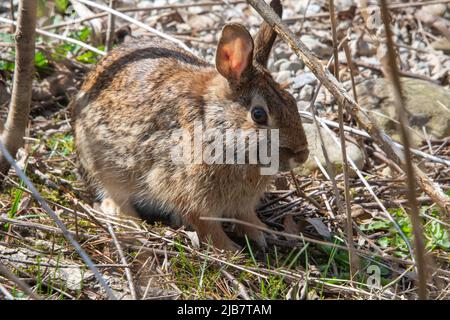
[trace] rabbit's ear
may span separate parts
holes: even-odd
[[[263,22],[257,35],[255,41],[255,51],[254,60],[258,63],[264,66],[267,66],[268,59],[273,45],[275,41],[277,35],[276,33],[267,22]],[[277,15],[281,18],[282,14],[282,6],[279,0],[272,0],[270,5]]]
[[[241,24],[232,23],[224,26],[220,40],[217,48],[216,57],[216,67],[218,72],[223,76],[230,81],[234,81],[239,82],[243,73],[251,68],[252,68],[252,61],[254,45],[253,40],[249,32]]]

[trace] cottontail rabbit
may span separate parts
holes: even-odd
[[[181,165],[174,162],[170,155],[174,144],[170,131],[182,128],[192,132],[194,122],[201,122],[205,128],[236,129],[252,129],[266,128],[279,130],[279,156],[281,169],[288,169],[303,163],[308,155],[307,142],[294,98],[274,81],[265,66],[277,34],[264,22],[254,42],[248,31],[240,24],[232,23],[224,26],[217,49],[215,67],[170,43],[159,39],[127,43],[109,53],[88,76],[80,92],[72,103],[76,146],[83,172],[104,200],[102,206],[106,211],[151,219],[157,217],[173,223],[180,222],[195,229],[202,241],[211,240],[217,248],[235,250],[240,248],[224,232],[220,221],[202,218],[235,218],[257,226],[265,226],[254,212],[257,203],[271,180],[270,176],[261,175],[259,164],[211,164],[201,163]],[[262,231],[244,224],[236,224],[236,231],[247,236],[263,248],[266,244]],[[274,0],[271,5],[281,15],[281,6],[278,0]]]

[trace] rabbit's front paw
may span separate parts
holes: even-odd
[[[237,235],[243,237],[247,236],[250,239],[262,250],[265,251],[268,247],[264,232],[258,230],[253,227],[247,226],[237,226],[235,230]]]
[[[245,236],[252,240],[264,251],[266,250],[268,246],[264,232],[260,229],[268,227],[258,218],[255,212],[251,212],[250,214],[242,215],[238,218],[240,218],[247,223],[245,224],[237,224],[235,228],[237,235],[244,237]]]
[[[107,198],[103,199],[100,206],[100,210],[107,215],[116,216],[120,214],[120,209],[116,204],[111,198]]]

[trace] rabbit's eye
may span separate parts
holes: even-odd
[[[264,108],[260,107],[257,106],[252,109],[251,114],[253,121],[259,124],[266,124],[268,119],[268,117],[267,113]]]

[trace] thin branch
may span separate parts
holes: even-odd
[[[10,0],[9,3],[10,14],[10,18],[13,22],[15,20],[14,11],[14,0]],[[11,25],[11,33],[14,34],[15,32],[15,25]]]
[[[111,223],[108,223],[108,230],[113,240],[114,244],[115,245],[121,260],[121,263],[124,265],[129,265],[124,254],[121,246],[119,242],[112,226]],[[137,300],[137,296],[130,268],[129,266],[125,267],[125,275],[126,275],[129,286],[130,292],[131,295],[133,300]]]
[[[358,101],[356,89],[356,85],[354,75],[353,73],[354,69],[353,61],[350,49],[348,44],[350,37],[351,36],[347,35],[347,38],[343,45],[344,50],[346,57],[348,67],[351,79],[353,97],[356,103],[358,103]]]
[[[109,52],[112,48],[114,43],[115,29],[115,15],[114,15],[110,13],[108,17],[107,35],[106,40],[106,52]],[[111,9],[116,9],[117,0],[109,0],[109,5]]]
[[[140,12],[161,10],[168,9],[175,9],[193,7],[221,6],[228,5],[235,5],[247,2],[245,0],[231,1],[227,1],[227,3],[218,2],[217,1],[209,1],[190,3],[177,3],[165,5],[156,5],[139,8],[133,7],[127,7],[115,9],[118,11],[123,13],[128,12]],[[101,12],[88,17],[80,18],[43,27],[44,30],[59,28],[88,21],[94,19],[104,17],[110,14],[107,12]]]
[[[54,38],[79,45],[79,46],[104,56],[106,54],[105,52],[98,49],[85,43],[75,39],[63,36],[53,33],[40,29],[36,28],[36,33],[46,36]],[[17,25],[17,23],[9,19],[4,18],[0,17],[0,22],[6,23],[9,24]]]
[[[110,8],[104,5],[98,4],[92,1],[86,0],[75,0],[89,6],[102,10],[114,15],[127,21],[138,26],[143,29],[176,44],[180,47],[189,52],[192,53],[189,47],[188,47],[181,41],[175,38],[148,26],[145,24],[118,11]]]
[[[31,288],[24,282],[0,262],[0,274],[3,274],[3,276],[10,280],[14,283],[25,293],[35,300],[41,300],[42,298],[31,290]]]
[[[413,159],[410,150],[410,138],[407,126],[408,120],[402,86],[400,82],[400,77],[396,60],[396,54],[393,42],[393,36],[389,21],[389,12],[385,0],[379,0],[383,22],[386,34],[386,42],[388,49],[388,64],[386,72],[390,79],[393,87],[397,114],[400,122],[400,129],[402,141],[405,147],[404,152],[404,169],[407,174],[408,196],[411,221],[413,226],[416,259],[417,263],[418,275],[419,299],[427,299],[428,295],[427,286],[427,264],[425,256],[425,249],[423,231],[423,227],[419,216],[420,214],[417,201],[416,192],[415,170],[412,163]]]
[[[339,80],[339,69],[338,48],[337,29],[337,25],[335,11],[334,0],[329,0],[329,8],[331,25],[332,35],[333,50],[334,62],[334,75],[338,82]]]
[[[445,165],[450,166],[450,161],[433,155],[429,154],[417,149],[411,148],[411,152],[415,155],[430,161],[438,163]],[[373,140],[371,136],[366,132],[362,130],[345,125],[344,124],[344,129],[346,132],[372,140]],[[339,124],[337,122],[323,118],[317,117],[321,122],[325,123],[328,127],[335,128],[339,128]],[[299,111],[301,117],[310,120],[314,119],[312,113],[305,111]],[[404,149],[402,145],[398,143],[394,142],[394,145],[401,150]]]
[[[342,105],[338,104],[339,133],[340,137],[342,158],[343,162],[344,186],[345,191],[344,194],[347,223],[346,225],[347,241],[349,249],[350,272],[352,280],[358,269],[358,264],[357,257],[354,252],[353,223],[351,213],[351,202],[349,176],[349,169],[346,148],[346,142],[344,128],[344,118]],[[337,80],[339,81],[339,66],[338,57],[337,26],[335,11],[334,0],[329,0],[330,18],[332,29],[332,34],[334,57],[334,73]],[[345,38],[343,41],[343,47],[349,41]]]
[[[372,188],[368,182],[364,177],[352,159],[348,157],[348,161],[362,183],[373,197],[386,218],[391,222],[398,233],[405,243],[408,249],[410,255],[412,259],[414,259],[413,250],[411,245],[408,239],[401,228],[397,222],[388,211],[379,198],[375,193]],[[340,147],[340,143],[339,142],[332,131],[323,123],[321,123],[323,128],[330,131],[328,132],[332,138],[337,146]]]
[[[331,242],[316,239],[306,236],[302,233],[299,235],[271,229],[262,226],[258,226],[252,223],[245,221],[232,218],[228,218],[208,217],[200,217],[201,220],[217,221],[243,225],[250,227],[255,228],[262,231],[276,235],[284,236],[284,237],[298,240],[312,243],[322,245],[329,247],[334,247],[341,250],[348,251],[348,247]],[[355,252],[359,255],[363,257],[378,257],[387,260],[399,262],[410,265],[414,265],[414,261],[396,258],[396,257],[374,253],[364,250],[359,249],[355,249]]]
[[[236,287],[239,295],[245,300],[251,300],[251,299],[245,286],[239,281],[231,274],[225,270],[223,268],[221,271],[224,276]]]
[[[18,150],[24,145],[24,141],[23,137],[27,128],[30,109],[32,90],[32,83],[34,68],[35,46],[35,36],[37,4],[36,1],[29,1],[21,0],[19,3],[19,12],[15,39],[16,45],[16,51],[13,86],[7,118],[2,130],[0,138],[7,151],[15,156]],[[0,152],[0,172],[6,174],[10,167],[5,155]]]

